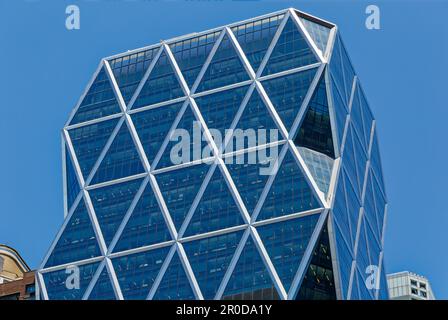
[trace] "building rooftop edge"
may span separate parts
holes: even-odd
[[[194,32],[164,40],[162,40],[158,43],[153,44],[129,50],[109,56],[102,58],[102,60],[109,60],[119,58],[131,54],[155,48],[160,46],[164,43],[169,45],[176,42],[190,39],[196,37],[204,35],[210,33],[219,31],[226,27],[232,27],[243,24],[252,22],[258,20],[286,13],[291,10],[295,11],[300,17],[305,18],[316,23],[319,23],[329,28],[336,27],[336,24],[297,9],[292,7],[287,8],[255,17],[243,20],[234,22],[224,25],[210,29],[198,32]]]
[[[7,245],[3,244],[0,243],[0,254],[5,254],[15,259],[21,265],[25,272],[27,272],[31,271],[30,267],[28,265],[22,257],[17,250]]]

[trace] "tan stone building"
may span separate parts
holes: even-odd
[[[34,274],[20,255],[16,250],[8,246],[0,244],[0,300],[25,300],[34,299],[35,295],[35,278]]]

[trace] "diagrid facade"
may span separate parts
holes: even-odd
[[[383,241],[386,200],[375,122],[365,96],[335,25],[292,9],[288,9],[260,17],[199,33],[164,41],[159,44],[103,59],[63,130],[64,187],[66,218],[38,271],[39,296],[43,299],[387,299],[383,257]]]

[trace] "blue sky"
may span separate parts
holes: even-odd
[[[177,36],[218,26],[289,7],[295,7],[338,24],[357,72],[360,77],[378,123],[385,179],[390,204],[386,235],[385,252],[387,272],[408,270],[428,276],[437,298],[448,298],[448,257],[446,253],[448,218],[444,195],[448,174],[446,159],[448,155],[447,128],[446,80],[448,45],[448,28],[444,22],[448,3],[440,1],[275,1],[62,1],[1,1],[0,6],[1,72],[0,161],[0,242],[17,248],[32,268],[37,268],[63,220],[62,180],[60,131],[101,58]],[[78,4],[81,12],[81,30],[69,31],[65,28],[65,9],[68,4]],[[381,30],[367,30],[364,25],[366,5],[374,3],[381,9]]]

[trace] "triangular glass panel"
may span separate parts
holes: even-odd
[[[169,45],[172,52],[185,80],[191,89],[196,79],[215,43],[221,32],[222,31],[217,31],[211,33],[179,41]]]
[[[209,164],[197,164],[199,165],[190,166],[171,171],[159,173],[155,175],[157,181],[172,220],[178,232],[201,186],[206,175],[210,168]]]
[[[327,194],[330,185],[333,166],[334,160],[328,156],[322,153],[303,147],[299,147],[298,150],[301,155],[313,178],[321,191],[325,194]]]
[[[321,50],[322,54],[325,54],[330,32],[330,28],[316,22],[315,22],[303,17],[299,17],[305,28],[308,32],[310,36],[318,48]]]
[[[234,199],[224,178],[219,167],[216,167],[213,174],[189,223],[184,236],[191,236],[197,234],[204,233],[243,224],[244,222]]]
[[[238,191],[246,207],[249,214],[252,214],[265,186],[270,174],[273,174],[275,169],[275,162],[277,159],[277,155],[272,152],[273,150],[268,148],[226,158],[225,161],[227,167]],[[261,157],[262,153],[260,152],[266,152],[266,157]],[[268,151],[271,155],[267,155]]]
[[[371,132],[373,123],[373,116],[366,98],[364,93],[359,82],[358,83],[358,90],[363,121],[364,127],[364,135],[365,145],[367,146],[366,150],[368,150],[368,146],[370,145]]]
[[[44,281],[46,290],[49,300],[81,300],[91,281],[97,269],[101,262],[96,262],[94,263],[81,265],[77,267],[79,271],[79,288],[67,289],[67,281],[70,276],[73,276],[73,272],[66,272],[70,269],[65,268],[60,270],[42,274]]]
[[[250,148],[268,143],[275,142],[283,138],[260,95],[256,89],[254,89],[234,130],[232,138],[226,146],[225,151],[228,152],[232,152],[237,150]]]
[[[136,113],[131,115],[132,120],[148,160],[151,165],[157,153],[160,149],[177,115],[183,104],[183,102],[160,107]]]
[[[90,190],[89,193],[102,234],[106,244],[108,246],[113,238],[141,185],[143,178],[129,181],[104,187]]]
[[[134,53],[110,60],[109,63],[125,103],[128,104],[150,64],[159,49],[158,47],[147,50]]]
[[[373,170],[375,178],[378,180],[378,185],[380,189],[383,194],[384,197],[385,193],[385,190],[383,174],[382,169],[381,158],[379,150],[377,131],[375,127],[375,133],[374,133],[370,156],[371,166]]]
[[[349,124],[347,131],[342,157],[343,157],[343,167],[346,169],[348,178],[350,179],[353,185],[357,195],[358,199],[361,199],[361,188],[358,177],[354,145],[353,140],[352,128]]]
[[[249,80],[249,76],[246,71],[242,62],[229,36],[225,34],[205,72],[195,92],[200,92],[217,88],[244,81]]]
[[[221,91],[216,93],[195,98],[196,103],[207,125],[208,129],[218,130],[221,134],[221,139],[225,139],[226,130],[230,128],[236,114],[239,109],[248,89],[248,86],[244,86],[224,91]],[[215,140],[219,148],[221,141]]]
[[[131,215],[118,241],[113,250],[115,252],[123,251],[129,249],[141,247],[165,241],[171,240],[170,234],[162,213],[150,184],[148,183],[145,189]]]
[[[327,228],[324,227],[320,235],[314,250],[312,254],[310,263],[307,270],[304,274],[300,289],[296,297],[296,300],[336,300],[336,293],[334,279],[334,274],[332,264],[332,259],[329,238]]]
[[[101,273],[88,297],[88,300],[116,300],[115,292],[110,279],[106,266],[105,265]]]
[[[358,174],[360,189],[362,192],[367,166],[367,156],[361,144],[360,138],[359,138],[358,134],[354,131],[352,131],[353,133],[354,150],[356,159],[356,167]]]
[[[360,207],[361,207],[359,199],[351,182],[344,170],[343,178],[346,190],[347,201],[349,218],[350,224],[352,244],[356,243],[355,242],[358,226]],[[353,250],[354,250],[354,245],[352,246]]]
[[[378,224],[378,220],[376,212],[374,195],[374,191],[372,185],[372,178],[371,172],[369,172],[368,179],[366,184],[366,188],[363,207],[364,207],[364,215],[367,221],[370,225],[375,231],[376,241],[380,244],[380,237],[379,235],[380,229]]]
[[[252,238],[249,236],[231,276],[228,282],[222,298],[224,300],[279,300],[279,296],[275,286]]]
[[[132,109],[134,109],[178,98],[184,95],[183,91],[173,68],[165,51],[163,51],[150,73],[148,78],[145,83],[132,106]]]
[[[316,73],[317,68],[313,68],[305,71],[261,82],[266,91],[272,103],[280,117],[287,130],[290,131],[291,127],[301,108],[302,104]]]
[[[318,208],[321,206],[319,201],[316,197],[311,186],[308,183],[301,169],[296,161],[290,151],[288,151],[279,168],[277,174],[269,191],[259,214],[256,220],[262,220],[292,214]]]
[[[132,137],[127,126],[124,122],[114,139],[90,183],[91,185],[134,175],[145,172],[145,170],[143,166],[138,152]]]
[[[367,284],[368,283],[370,283],[370,279],[366,278],[370,275],[366,273],[364,273],[365,269],[366,268],[362,269],[364,270],[358,269],[358,284],[359,288],[360,300],[373,300],[373,293],[374,289],[368,289]]]
[[[83,199],[81,199],[57,242],[51,254],[45,264],[45,268],[100,256],[101,253],[92,224]]]
[[[300,67],[318,62],[314,54],[308,45],[306,40],[290,16],[275,46],[261,75],[269,75],[283,71]]]
[[[117,100],[108,77],[104,65],[87,92],[75,114],[70,122],[71,125],[95,119],[122,112],[121,111]]]
[[[65,147],[65,161],[66,177],[67,205],[67,210],[70,210],[71,207],[74,202],[80,191],[80,187],[77,178],[74,166],[70,156],[69,151],[67,147]]]
[[[243,231],[225,234],[214,237],[209,237],[195,241],[187,242],[183,244],[185,250],[190,263],[203,296],[205,300],[210,300],[214,298],[218,289],[242,236]]]
[[[359,86],[356,86],[352,103],[350,115],[350,121],[352,124],[356,134],[360,137],[361,144],[364,151],[366,153],[368,149],[368,145],[364,137],[364,130],[365,132],[364,124],[362,116],[362,112],[359,97],[359,89],[358,91]]]
[[[333,227],[335,238],[335,244],[337,252],[338,265],[340,276],[342,293],[343,297],[347,296],[353,260],[353,253],[352,249],[348,245],[349,239],[351,235],[344,233],[347,231],[342,231],[342,226],[338,223],[334,223]]]
[[[378,220],[378,233],[380,236],[380,240],[383,233],[383,228],[384,218],[386,207],[386,199],[385,199],[383,194],[380,189],[379,185],[375,177],[374,176],[373,171],[369,171],[369,175],[371,175],[373,183],[373,189],[375,198],[375,202],[376,212]]]
[[[350,100],[353,84],[355,73],[354,71],[349,57],[342,40],[338,34],[336,38],[339,38],[341,51],[342,64],[344,75],[345,84],[347,96],[346,95],[346,99],[347,105]]]
[[[269,224],[256,228],[282,283],[286,291],[288,291],[298,269],[313,233],[320,214],[313,214],[296,219],[283,222]]]
[[[163,277],[152,300],[192,300],[196,298],[190,284],[189,280],[187,276],[180,260],[176,252],[172,258],[172,259],[168,268],[165,272]]]
[[[388,289],[387,278],[384,265],[384,259],[383,257],[382,263],[380,279],[380,286],[378,296],[378,300],[389,300],[389,294]]]
[[[359,282],[357,272],[355,267],[355,269],[352,281],[352,287],[351,291],[350,300],[360,300],[359,287]]]
[[[121,291],[125,300],[142,300],[146,299],[165,260],[171,247],[170,246],[118,257],[113,259],[112,260],[113,265]]]
[[[344,175],[343,170],[340,173],[335,198],[334,196],[333,213],[334,219],[340,228],[342,233],[344,234],[349,246],[350,250],[354,249],[353,248],[354,241],[352,237],[351,225],[350,216],[349,218],[348,208],[345,191]],[[356,236],[356,229],[355,234]]]
[[[200,123],[195,116],[190,105],[188,105],[177,126],[174,132],[170,132],[169,135],[170,140],[163,151],[162,155],[156,166],[157,169],[202,159],[203,155],[207,157],[211,156],[211,149],[208,144],[203,135],[203,129]]]
[[[296,135],[294,142],[297,146],[304,147],[311,149],[324,154],[331,158],[335,157],[333,142],[332,132],[327,95],[325,78],[323,74],[319,83],[313,94],[308,106],[308,108],[300,125],[299,130]]]
[[[118,118],[76,128],[68,131],[76,156],[78,162],[84,178],[86,179],[115,128],[119,120]]]
[[[331,80],[330,79],[331,86],[333,106],[335,116],[337,133],[338,133],[338,140],[341,149],[343,136],[347,119],[348,112],[344,103],[337,87],[336,86],[332,76],[330,76]]]
[[[368,249],[368,243],[365,230],[366,224],[365,220],[363,219],[361,223],[361,226],[359,236],[357,251],[356,257],[358,268],[364,273],[366,269],[370,264],[370,261]]]
[[[348,110],[349,101],[346,97],[351,94],[351,87],[347,89],[345,84],[343,70],[341,54],[341,43],[339,37],[334,37],[334,43],[332,51],[331,58],[329,66],[330,72],[335,82],[335,87],[337,87],[341,95],[343,102]],[[347,90],[350,92],[347,94]]]
[[[375,266],[379,266],[379,262],[381,250],[381,246],[377,240],[378,236],[375,231],[374,233],[372,226],[368,223],[370,222],[366,220],[367,222],[365,226],[366,230],[366,234],[369,251],[370,263],[370,265]]]
[[[284,14],[274,16],[254,21],[241,25],[236,26],[231,29],[250,63],[252,66],[254,71],[257,71],[263,59],[282,20],[283,20]]]

